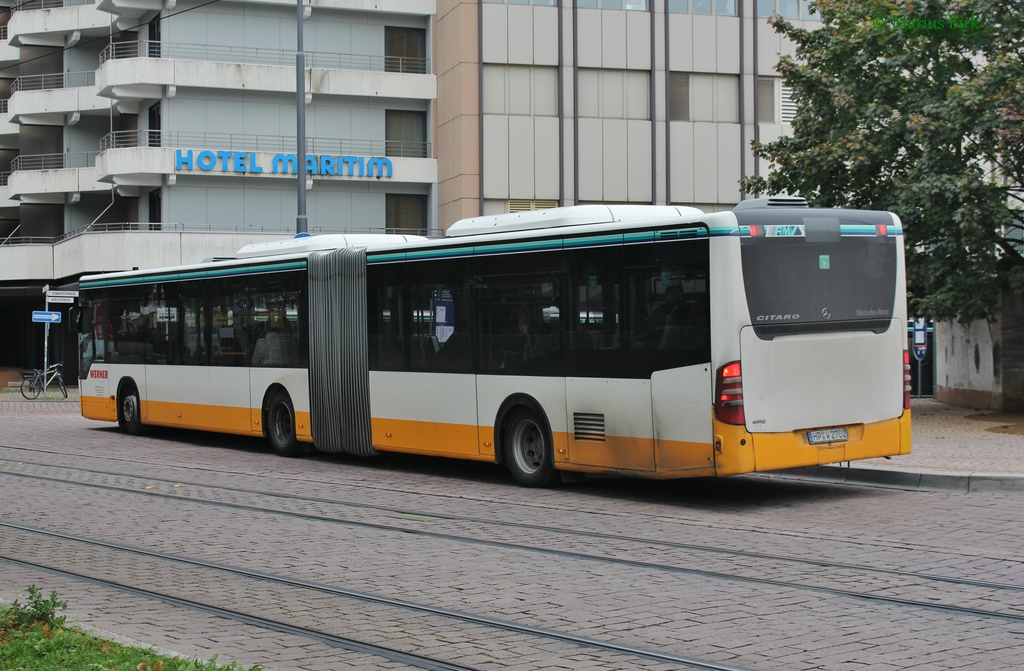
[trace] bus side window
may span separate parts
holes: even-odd
[[[468,330],[470,315],[468,281],[468,259],[458,258],[410,264],[407,268],[409,280],[408,294],[409,304],[404,313],[410,317],[410,366],[412,370],[449,371],[468,371],[473,365],[472,341]]]
[[[658,370],[702,363],[710,361],[710,333],[707,247],[706,242],[684,241],[634,250],[627,271],[629,312],[631,319],[629,330],[630,347],[633,352],[631,367],[645,374]]]
[[[367,268],[368,292],[368,302],[367,306],[369,362],[370,368],[374,370],[402,370],[406,365],[406,312],[401,267],[372,265]]]

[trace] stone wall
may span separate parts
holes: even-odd
[[[1013,411],[1024,411],[1024,296],[1004,292],[999,319],[991,321],[979,320],[966,325],[948,322],[936,323],[935,338],[937,359],[936,382],[936,399],[945,403],[982,409]]]

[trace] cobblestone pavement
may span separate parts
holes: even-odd
[[[260,441],[171,430],[136,439],[107,424],[81,419],[76,402],[11,400],[0,394],[0,521],[61,532],[585,635],[759,671],[945,669],[1011,670],[1019,667],[1024,594],[966,585],[948,587],[925,581],[772,559],[778,557],[1023,585],[1024,497],[1019,491],[928,492],[751,477],[670,482],[594,481],[542,491],[517,488],[493,465],[404,458],[373,461],[328,457],[283,460],[267,453]],[[262,665],[267,671],[408,668],[375,656],[344,651],[304,637],[274,632],[0,559],[0,601],[10,601],[33,583],[70,601],[71,620],[187,655]],[[30,532],[0,526],[0,555],[123,580],[133,585],[299,622],[315,622],[355,638],[399,640],[358,606],[342,604],[337,598],[263,586],[196,568],[163,569],[156,560],[126,559],[111,549],[85,549],[67,541],[40,540]],[[1010,476],[1020,472],[1015,417],[967,418],[973,414],[926,401],[915,403],[915,458],[928,461],[882,461],[888,469],[955,469],[963,455],[984,444],[985,468]],[[463,626],[454,624],[435,638],[414,631],[423,654],[451,655],[479,670],[664,669],[641,659],[619,664],[501,633],[481,651],[462,639]],[[830,593],[838,587],[883,596],[949,602],[1010,615],[1010,619],[920,609]],[[555,550],[627,558],[628,566],[536,550]],[[491,527],[484,523],[512,521],[532,527]],[[558,536],[555,528],[604,537]],[[778,584],[761,584],[742,577],[772,577]],[[665,548],[661,540],[695,546]]]

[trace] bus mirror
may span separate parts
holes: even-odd
[[[70,308],[69,313],[69,320],[77,333],[82,333],[83,329],[83,310],[78,306]]]

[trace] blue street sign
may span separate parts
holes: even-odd
[[[32,311],[32,322],[61,323],[61,312],[43,311]]]

